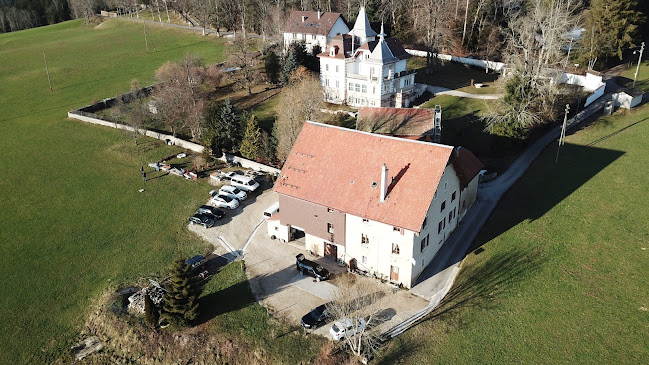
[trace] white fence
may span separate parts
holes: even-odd
[[[487,71],[492,70],[497,72],[501,72],[504,68],[505,64],[501,62],[481,60],[477,59],[470,58],[460,57],[444,54],[439,54],[436,56],[440,59],[448,61],[453,61],[481,68]],[[417,50],[407,49],[406,50],[409,54],[420,57],[426,57],[426,52]]]

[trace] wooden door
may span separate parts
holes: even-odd
[[[337,249],[336,245],[328,243],[325,243],[325,256],[327,256],[331,257],[335,259],[337,258]]]
[[[399,280],[399,270],[398,266],[391,266],[390,280],[396,282],[400,281]]]

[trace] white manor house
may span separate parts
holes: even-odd
[[[361,7],[353,29],[347,33],[338,35],[331,39],[322,53],[318,55],[320,62],[320,78],[323,89],[325,101],[338,104],[346,104],[351,106],[386,107],[408,107],[413,100],[423,92],[423,88],[415,87],[415,72],[407,70],[407,59],[411,57],[396,38],[386,37],[381,26],[381,33],[377,34],[371,27],[364,8]]]

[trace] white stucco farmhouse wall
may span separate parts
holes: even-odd
[[[436,196],[431,203],[425,223],[419,233],[400,228],[348,214],[346,216],[346,253],[344,260],[349,263],[352,258],[356,259],[358,267],[363,270],[375,273],[386,280],[390,280],[393,269],[398,267],[398,282],[407,287],[411,287],[415,280],[433,259],[449,235],[457,226],[459,218],[458,213],[460,205],[460,185],[459,180],[452,165],[447,165],[437,190]],[[477,177],[472,187],[477,191]],[[365,236],[368,243],[363,243]]]

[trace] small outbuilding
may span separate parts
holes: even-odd
[[[642,100],[644,92],[643,90],[636,88],[626,88],[612,94],[612,99],[615,107],[620,107],[630,109],[640,104]]]

